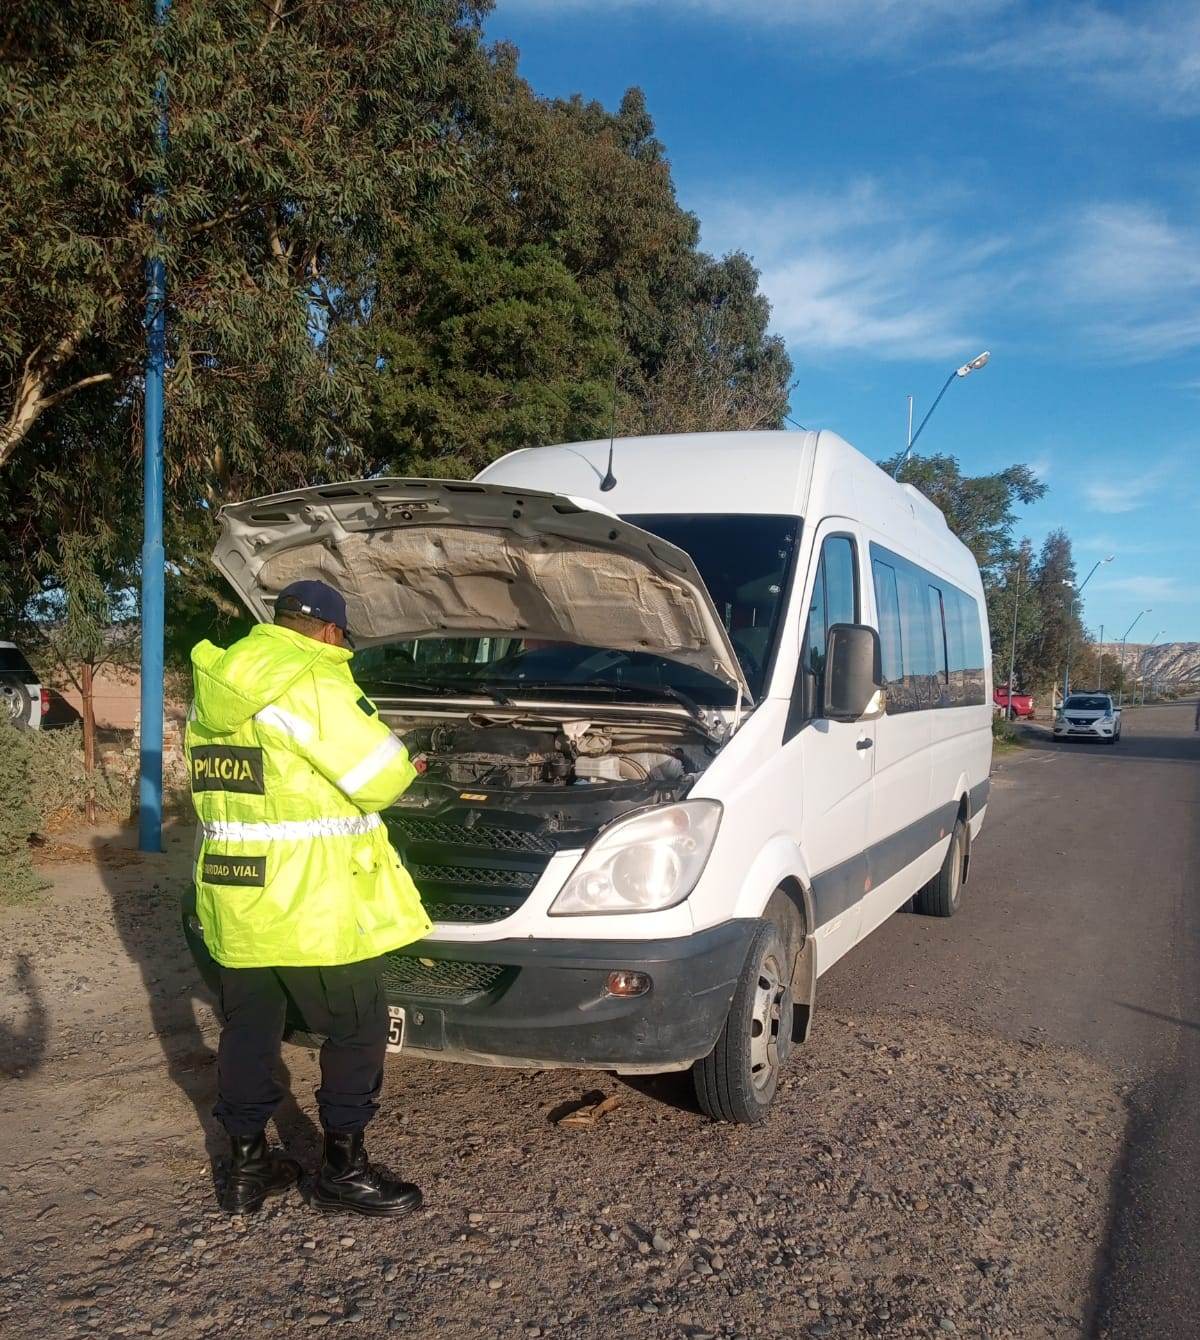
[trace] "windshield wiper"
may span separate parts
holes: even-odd
[[[696,721],[707,725],[704,709],[684,691],[668,686],[652,686],[600,683],[574,683],[567,681],[547,681],[522,681],[518,683],[506,683],[505,688],[510,691],[531,689],[536,690],[554,690],[566,694],[588,693],[598,695],[616,695],[674,701],[683,706]]]
[[[362,684],[372,691],[383,689],[417,693],[441,697],[469,695],[472,691],[478,691],[479,695],[492,698],[503,705],[511,705],[511,699],[490,685],[481,685],[474,681],[466,681],[455,684],[444,682],[386,679],[376,679],[363,676]]]

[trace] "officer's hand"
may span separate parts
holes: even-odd
[[[428,759],[424,752],[415,756],[411,757],[410,761],[415,770],[420,774],[426,773],[428,766]]]

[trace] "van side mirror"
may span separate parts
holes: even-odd
[[[851,722],[881,714],[883,681],[881,647],[878,632],[869,625],[832,624],[827,635],[822,716],[834,721]]]

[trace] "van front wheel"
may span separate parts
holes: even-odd
[[[767,921],[755,932],[724,1026],[712,1052],[691,1067],[697,1101],[704,1113],[714,1120],[744,1124],[757,1122],[766,1116],[777,1089],[780,1074],[791,1050],[792,1024],[789,960],[779,927]]]
[[[938,874],[916,894],[914,908],[921,915],[951,917],[958,909],[961,901],[962,876],[966,846],[966,825],[960,817],[955,824],[942,868]]]

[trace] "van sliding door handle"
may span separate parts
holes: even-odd
[[[855,748],[860,751],[871,748],[874,742],[869,738],[865,738],[857,741]]]

